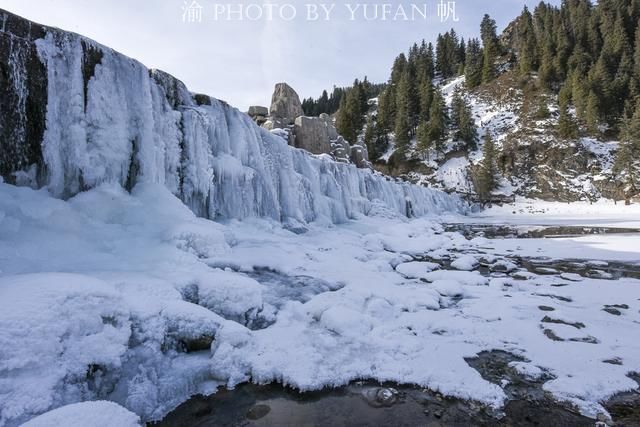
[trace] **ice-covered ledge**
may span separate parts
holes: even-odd
[[[396,181],[370,171],[316,157],[290,147],[280,138],[260,128],[245,114],[214,98],[190,93],[182,82],[163,72],[149,70],[140,63],[82,36],[32,23],[22,18],[0,10],[0,62],[7,64],[10,78],[0,89],[7,101],[0,112],[0,123],[5,134],[0,142],[4,154],[0,159],[0,174],[6,182],[48,188],[53,195],[64,198],[106,182],[116,182],[129,189],[141,182],[160,183],[176,195],[198,215],[209,218],[241,219],[248,217],[269,217],[277,220],[307,223],[319,220],[338,223],[368,212],[373,202],[381,202],[396,212],[418,215],[464,209],[464,204],[459,199],[440,192]]]

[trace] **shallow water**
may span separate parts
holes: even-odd
[[[197,396],[179,407],[161,422],[153,425],[161,427],[249,426],[467,426],[516,425],[520,426],[537,425],[544,419],[545,425],[582,426],[593,426],[593,421],[559,405],[543,404],[527,398],[512,401],[505,408],[505,414],[494,414],[491,410],[476,403],[457,399],[446,398],[436,393],[417,387],[388,384],[381,385],[371,382],[360,382],[341,388],[311,393],[302,393],[277,385],[260,386],[249,384],[243,385],[234,390],[224,389],[209,397]]]
[[[496,238],[551,238],[574,237],[590,235],[617,234],[640,234],[640,229],[630,228],[622,228],[591,226],[571,226],[567,225],[557,226],[534,226],[522,225],[518,226],[510,225],[480,224],[453,223],[445,225],[445,231],[454,232],[459,232],[469,239],[477,237]]]
[[[523,358],[495,349],[465,360],[486,380],[502,386],[509,400],[501,412],[475,402],[446,397],[436,392],[415,386],[369,381],[355,382],[343,387],[308,393],[302,393],[279,384],[257,385],[244,383],[233,390],[222,389],[210,397],[196,396],[178,407],[156,426],[353,426],[376,426],[380,425],[401,426],[594,426],[595,420],[581,416],[574,408],[556,401],[541,386],[554,377],[546,371],[537,379],[525,378],[508,365]],[[585,278],[617,280],[623,277],[640,278],[640,265],[631,263],[594,261],[573,259],[527,258],[516,256],[503,256],[488,262],[481,260],[475,269],[485,276],[509,276],[526,280],[528,274],[552,276],[558,279],[558,286],[568,286]],[[596,227],[523,227],[452,224],[445,227],[448,231],[459,232],[469,239],[482,236],[489,238],[539,238],[639,232],[639,230]],[[307,301],[320,293],[336,291],[343,286],[304,276],[286,276],[270,270],[258,270],[248,275],[268,287],[265,300],[276,306],[284,300]],[[620,393],[604,404],[618,426],[640,426],[640,392]],[[549,315],[543,318],[541,325],[562,322],[552,317],[554,309],[552,299],[557,295],[539,295],[550,297],[549,304],[538,308]],[[414,257],[415,260],[436,262],[442,269],[451,269],[451,256],[438,259]],[[612,315],[618,315],[629,307],[618,305],[602,307]],[[548,338],[563,341],[549,330]],[[582,324],[570,324],[577,329]],[[616,360],[604,361],[616,365]]]

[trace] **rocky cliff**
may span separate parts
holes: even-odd
[[[52,194],[64,198],[106,182],[116,182],[129,189],[141,182],[163,183],[199,216],[214,218],[268,217],[279,221],[308,223],[317,220],[340,222],[368,212],[373,202],[381,201],[395,211],[405,213],[409,202],[417,216],[436,209],[459,209],[459,200],[428,189],[389,179],[385,176],[327,159],[310,156],[307,152],[289,147],[283,139],[258,126],[246,115],[215,98],[190,93],[182,82],[164,72],[146,69],[142,64],[82,36],[33,23],[0,9],[0,92],[3,101],[0,108],[0,174],[6,182],[35,187],[47,187]]]

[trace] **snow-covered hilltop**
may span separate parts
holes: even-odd
[[[46,186],[54,196],[66,198],[104,183],[117,183],[130,190],[140,182],[163,184],[200,217],[238,219],[250,217],[268,217],[287,223],[306,223],[317,221],[339,223],[369,211],[372,201],[380,201],[396,212],[420,215],[437,210],[454,210],[463,208],[459,200],[431,190],[392,180],[383,176],[288,147],[284,140],[257,126],[249,117],[217,99],[190,93],[179,80],[161,71],[149,70],[138,62],[81,36],[36,24],[6,12],[0,12],[0,55],[9,77],[0,88],[4,100],[0,114],[2,156],[0,160],[0,174],[6,182],[38,188]]]

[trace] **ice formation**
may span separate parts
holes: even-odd
[[[436,211],[463,209],[460,200],[432,190],[393,180],[369,170],[362,170],[289,147],[283,139],[255,125],[247,115],[214,98],[190,93],[182,82],[161,71],[149,70],[138,62],[81,36],[43,27],[43,37],[31,40],[34,29],[21,39],[7,32],[1,35],[20,39],[10,48],[17,53],[9,66],[16,73],[24,72],[29,55],[20,53],[35,49],[46,71],[46,113],[40,159],[31,157],[33,163],[14,166],[6,178],[12,183],[20,177],[34,186],[46,186],[54,196],[66,198],[104,183],[118,183],[129,190],[141,182],[162,184],[181,199],[196,215],[213,219],[241,219],[251,217],[265,217],[292,224],[313,222],[340,223],[369,212],[372,201],[381,201],[395,212],[419,216]],[[25,121],[37,122],[37,117],[29,117],[21,95],[15,105]],[[15,145],[25,145],[27,139],[18,137]],[[35,76],[28,76],[15,81],[30,82]],[[20,19],[10,15],[3,20],[10,21]]]

